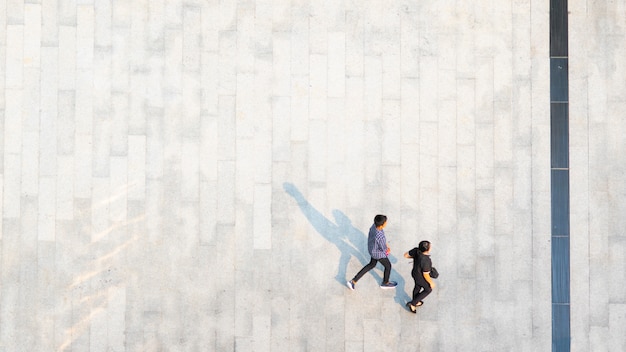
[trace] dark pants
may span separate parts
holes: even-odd
[[[410,303],[413,305],[417,305],[417,303],[421,301],[431,293],[432,289],[421,273],[416,274],[412,274],[413,278],[415,282],[415,286],[413,292],[413,298]]]
[[[371,258],[371,261],[359,271],[353,279],[355,282],[359,280],[365,274],[376,266],[377,262],[379,262],[383,265],[384,269],[383,281],[382,283],[384,284],[389,282],[390,273],[391,269],[391,264],[388,258],[384,257],[385,258],[377,259]]]

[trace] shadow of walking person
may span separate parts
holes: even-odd
[[[345,285],[347,274],[347,268],[350,260],[353,256],[360,262],[362,266],[366,265],[370,260],[369,256],[365,255],[361,248],[367,248],[367,246],[367,235],[352,225],[351,220],[342,212],[338,210],[333,210],[332,212],[335,222],[333,222],[323,215],[309,203],[295,185],[287,182],[283,184],[284,191],[294,198],[302,212],[309,221],[313,227],[323,238],[332,243],[339,249],[340,253],[339,265],[335,279],[342,285]],[[401,275],[392,267],[391,275],[391,279],[397,282],[395,301],[403,307],[406,302],[410,299],[405,290],[405,282]],[[382,277],[372,270],[370,272],[374,277],[377,282],[382,282]],[[396,263],[398,259],[391,255],[388,257],[392,263]],[[364,251],[367,255],[367,249]]]

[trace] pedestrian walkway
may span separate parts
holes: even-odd
[[[534,1],[463,1],[139,0],[12,0],[0,3],[0,351],[547,351],[552,343],[550,54],[549,3]],[[623,65],[626,54],[624,2],[568,2],[569,58],[570,295],[572,351],[626,350],[625,227],[624,145],[626,94]],[[432,260],[440,273],[435,290],[414,315],[405,307],[412,291],[411,262],[401,255],[425,238],[433,243]],[[350,291],[345,282],[369,261],[366,234],[376,213],[390,217],[385,230],[391,249],[393,289],[381,289],[382,267],[372,270]]]

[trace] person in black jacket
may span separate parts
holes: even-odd
[[[404,258],[413,258],[413,265],[412,274],[415,284],[411,301],[406,303],[406,305],[412,313],[416,313],[417,307],[423,305],[423,299],[430,294],[435,287],[433,280],[430,275],[432,264],[430,257],[431,243],[428,241],[421,241],[417,247],[412,249],[404,254]]]

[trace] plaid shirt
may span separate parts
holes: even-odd
[[[369,230],[368,241],[368,251],[372,258],[377,259],[381,259],[387,257],[386,251],[387,247],[386,242],[386,238],[383,230],[378,230],[374,224]]]

